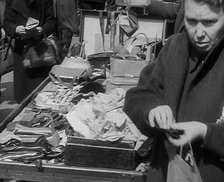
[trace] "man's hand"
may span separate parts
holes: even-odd
[[[158,126],[160,128],[169,129],[171,124],[174,122],[173,114],[171,108],[167,105],[162,105],[164,106],[159,106],[151,110],[150,111],[148,117],[150,126],[153,127]]]
[[[184,132],[184,133],[182,136],[181,134],[179,139],[175,139],[173,138],[169,135],[167,135],[168,140],[173,144],[176,146],[181,146],[191,142],[196,139],[199,138],[204,138],[206,134],[207,130],[207,126],[204,124],[200,122],[194,121],[191,121],[187,122],[175,123],[170,127],[173,129],[179,130],[183,130]]]
[[[25,34],[26,34],[26,30],[24,26],[23,25],[19,25],[18,27],[17,25],[15,32],[20,35]]]

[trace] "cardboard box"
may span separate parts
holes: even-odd
[[[110,58],[111,74],[113,76],[121,76],[119,77],[126,76],[135,77],[139,77],[141,70],[150,62],[148,61],[142,60],[138,60],[135,55],[131,55],[132,54],[128,55],[120,55],[113,57]],[[136,57],[136,61],[135,59]]]
[[[65,164],[68,165],[77,166],[92,167],[109,168],[129,170],[133,170],[135,169],[137,165],[136,156],[136,152],[134,149],[134,145],[129,143],[115,142],[104,141],[87,139],[74,137],[72,136],[68,136],[68,139],[67,144],[65,150]]]

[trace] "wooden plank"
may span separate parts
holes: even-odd
[[[74,181],[83,182],[127,182],[131,181],[134,182],[142,182],[146,180],[146,175],[138,172],[126,170],[113,170],[102,168],[77,167],[73,166],[72,167],[64,166],[48,165],[44,165],[41,171],[33,164],[25,164],[13,162],[0,162],[0,178],[9,179],[26,180],[30,181],[53,182],[70,182]]]
[[[90,145],[83,144],[76,143],[72,144],[66,145],[65,152],[65,164],[72,165],[91,167],[105,167],[109,169],[113,168],[118,169],[122,169],[133,170],[137,167],[136,164],[136,158],[135,151],[133,150],[122,148],[110,147],[104,146],[106,147]]]
[[[119,148],[134,149],[135,145],[134,146],[134,142],[127,142],[117,141],[113,142],[107,141],[98,140],[90,139],[86,140],[88,139],[73,136],[69,135],[68,136],[67,143],[73,144],[74,143],[84,144],[89,145],[100,146],[115,147]]]

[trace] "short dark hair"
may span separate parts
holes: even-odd
[[[211,6],[214,7],[219,8],[217,7],[222,7],[224,11],[224,0],[193,0],[196,2],[202,2]]]

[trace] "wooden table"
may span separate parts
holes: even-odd
[[[111,169],[105,168],[80,167],[73,166],[59,165],[54,164],[50,165],[43,165],[41,169],[37,168],[35,164],[27,164],[16,162],[10,162],[0,161],[0,179],[11,179],[32,181],[49,182],[70,182],[74,181],[79,182],[90,182],[88,181],[95,182],[143,182],[147,181],[147,175],[143,173],[130,170]],[[50,80],[49,76],[20,104],[13,110],[10,114],[0,125],[0,132],[4,130],[9,122],[13,121],[13,120],[23,109],[25,107],[29,104],[34,94],[39,91],[43,89]]]
[[[104,169],[96,168],[82,167],[68,166],[44,165],[40,170],[33,164],[27,164],[12,162],[0,162],[0,178],[5,179],[27,180],[28,181],[52,182],[109,182],[146,182],[146,175],[142,173],[133,171],[125,170]]]

